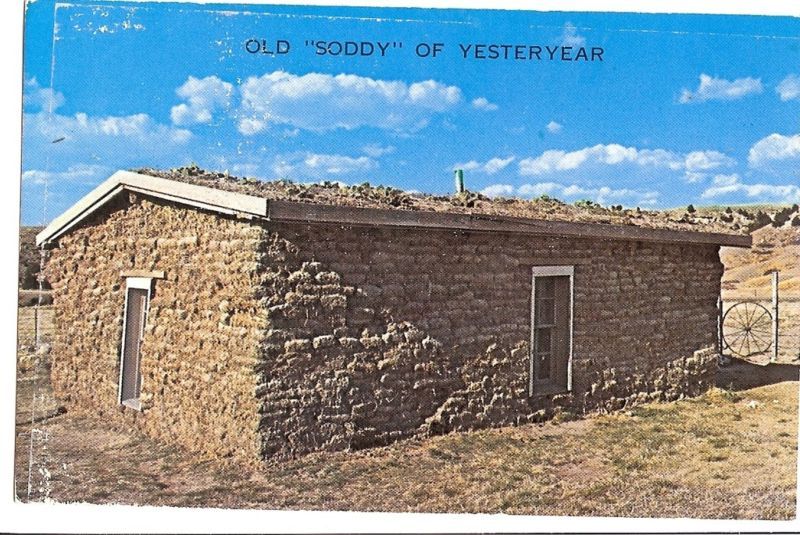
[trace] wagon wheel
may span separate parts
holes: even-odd
[[[723,339],[725,346],[738,356],[745,357],[765,352],[772,346],[772,317],[768,309],[760,304],[752,302],[742,302],[734,305],[727,310],[723,317]]]

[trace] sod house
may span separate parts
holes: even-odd
[[[46,275],[53,287],[55,315],[52,378],[55,394],[73,411],[107,418],[202,455],[275,460],[315,451],[366,448],[413,436],[541,421],[557,413],[613,410],[645,400],[671,400],[706,390],[716,370],[717,306],[721,278],[720,245],[748,247],[751,238],[674,220],[654,213],[569,206],[555,201],[492,200],[470,193],[441,197],[414,195],[388,188],[262,182],[184,168],[171,171],[118,172],[57,218],[36,237],[48,253]]]

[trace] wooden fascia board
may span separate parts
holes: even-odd
[[[268,220],[278,222],[311,223],[327,223],[357,226],[382,226],[486,232],[504,232],[553,236],[565,236],[591,239],[720,245],[739,247],[750,247],[753,239],[749,236],[729,234],[645,228],[641,227],[595,223],[549,221],[486,215],[459,214],[439,212],[333,206],[329,205],[273,200],[268,203]]]
[[[56,238],[88,216],[98,208],[103,205],[121,191],[121,187],[114,175],[89,193],[64,212],[55,218],[41,231],[36,235],[36,244],[39,246]]]
[[[263,217],[267,216],[267,198],[255,196],[204,186],[128,172],[120,171],[114,175],[121,175],[121,180],[127,189],[135,191],[176,202],[227,213],[245,214]]]

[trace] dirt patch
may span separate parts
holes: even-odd
[[[717,374],[717,385],[728,390],[744,390],[789,381],[797,382],[800,378],[800,368],[797,364],[773,363],[756,363],[744,359],[732,358],[729,365],[721,367]]]
[[[135,430],[69,414],[56,415],[32,426],[22,417],[17,425],[16,494],[20,500],[241,508],[440,512],[501,512],[517,514],[789,519],[795,514],[798,382],[788,381],[736,392],[716,389],[699,398],[671,403],[641,405],[627,412],[556,424],[534,425],[447,435],[425,440],[402,441],[391,446],[356,452],[321,453],[255,470],[226,461],[204,459],[153,441]],[[44,400],[47,389],[41,378],[26,377],[22,396],[30,395],[33,384]]]

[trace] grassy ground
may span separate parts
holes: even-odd
[[[625,413],[596,416],[581,420],[448,435],[422,441],[405,441],[388,447],[358,452],[310,455],[299,460],[255,470],[227,462],[190,457],[177,448],[161,445],[130,429],[110,427],[107,422],[60,412],[48,386],[46,357],[31,354],[24,342],[32,338],[30,327],[21,329],[21,346],[30,363],[18,376],[17,456],[15,486],[19,499],[186,506],[383,511],[456,512],[502,512],[515,514],[790,519],[795,515],[798,386],[796,366],[761,367],[740,363],[726,369],[719,382],[727,389],[715,389],[700,398],[672,403],[643,405]],[[28,311],[21,311],[23,322],[32,317]]]

